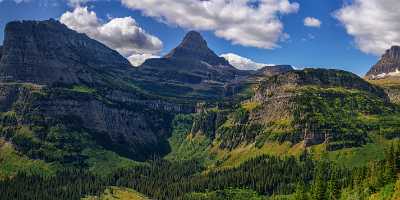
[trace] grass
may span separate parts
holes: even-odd
[[[244,200],[266,200],[267,198],[258,194],[254,191],[245,189],[223,189],[225,190],[220,190],[211,192],[201,193],[191,193],[185,196],[185,199],[192,200]]]
[[[202,134],[190,134],[191,130],[193,119],[191,115],[177,115],[173,123],[173,131],[172,135],[168,140],[171,148],[171,152],[164,158],[171,161],[179,161],[196,160],[200,161],[206,165],[213,163],[213,157],[208,150],[211,143],[209,138]]]
[[[351,168],[363,166],[367,165],[371,161],[375,161],[384,159],[384,152],[387,147],[397,140],[397,139],[392,140],[386,139],[384,137],[376,135],[371,135],[370,138],[372,141],[363,146],[359,147],[346,148],[334,151],[326,151],[325,149],[326,145],[324,144],[316,145],[309,148],[311,153],[316,160],[322,159],[320,158],[328,159],[333,162],[334,162],[340,166]]]
[[[369,80],[370,83],[380,86],[384,88],[388,94],[392,102],[396,104],[400,104],[400,77],[396,76],[398,77],[388,77],[383,79],[373,80]]]
[[[36,160],[30,159],[24,155],[21,154],[15,150],[12,144],[0,139],[0,180],[7,177],[11,177],[15,175],[19,172],[23,172],[29,174],[34,174],[51,175],[55,173],[57,166],[45,162],[41,160]]]
[[[127,188],[113,187],[109,187],[99,196],[89,196],[81,199],[84,200],[150,200],[150,199],[142,194],[137,192],[137,191]]]
[[[120,156],[114,152],[105,150],[103,149],[92,149],[88,148],[88,149],[83,150],[82,155],[90,157],[85,161],[88,164],[89,168],[89,170],[97,174],[102,175],[106,175],[111,173],[119,169],[124,169],[134,167],[139,165],[143,165],[143,163],[142,163],[125,158]]]
[[[247,111],[252,111],[262,106],[261,105],[259,102],[252,101],[248,101],[243,103],[242,104],[242,108],[243,108]]]
[[[218,144],[213,146],[215,147],[210,150],[217,155],[217,159],[221,161],[218,166],[215,167],[218,169],[224,169],[229,168],[236,167],[248,160],[264,155],[270,155],[283,156],[292,155],[296,156],[300,155],[304,148],[303,147],[302,143],[300,143],[293,145],[289,142],[282,143],[274,142],[267,142],[260,148],[256,148],[254,144],[250,145],[241,146],[230,151],[225,149],[223,150],[218,148]]]
[[[400,86],[400,77],[392,76],[393,77],[388,77],[383,79],[371,80],[367,80],[371,83],[376,85],[385,87]]]
[[[92,94],[96,93],[96,89],[90,88],[86,86],[82,85],[74,85],[71,90],[75,92],[84,93]]]
[[[395,187],[394,182],[383,187],[379,192],[374,194],[370,196],[369,200],[387,200],[392,199],[394,192]]]

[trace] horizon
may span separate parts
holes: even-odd
[[[177,46],[188,31],[193,30],[200,32],[207,42],[210,48],[218,55],[229,55],[245,68],[249,65],[253,66],[276,65],[291,65],[297,68],[326,68],[346,70],[363,77],[366,73],[379,59],[385,48],[397,44],[400,32],[390,38],[382,36],[382,40],[374,36],[386,30],[370,30],[370,25],[352,18],[355,11],[359,11],[361,16],[369,4],[361,0],[356,0],[351,2],[338,0],[327,3],[320,3],[303,0],[294,1],[278,0],[263,4],[262,1],[240,1],[223,5],[211,1],[209,6],[199,1],[200,7],[193,8],[183,3],[176,2],[171,5],[183,10],[187,16],[185,20],[179,20],[179,14],[163,9],[165,1],[159,0],[160,8],[153,8],[150,1],[143,1],[141,5],[130,0],[114,1],[90,0],[2,0],[0,4],[0,29],[4,30],[5,25],[10,21],[21,20],[43,20],[51,18],[59,20],[70,28],[83,33],[105,44],[127,58],[133,63],[140,63],[146,58],[158,57],[164,55]],[[222,14],[205,16],[201,8],[211,9],[214,4],[229,12],[234,5],[240,15],[233,19]],[[0,37],[0,43],[3,44],[4,34],[1,30]],[[371,32],[371,37],[365,35],[363,28]],[[254,22],[260,18],[265,18],[258,23]],[[250,11],[258,11],[253,14],[249,16]],[[255,27],[258,33],[251,32]],[[376,7],[379,11],[385,7]],[[198,12],[189,12],[192,8]],[[255,19],[247,19],[242,16],[250,17]],[[379,45],[371,47],[370,43]],[[248,2],[244,5],[237,2]],[[217,11],[209,10],[211,14]]]

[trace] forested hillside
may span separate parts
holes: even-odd
[[[150,59],[138,68],[133,68],[126,59],[106,46],[84,35],[71,30],[56,20],[12,22],[6,26],[5,42],[0,61],[0,199],[38,199],[42,200],[81,199],[157,199],[161,200],[284,199],[302,200],[359,199],[400,199],[400,108],[397,95],[398,82],[381,80],[365,80],[350,72],[330,69],[308,69],[295,70],[287,66],[268,66],[256,71],[244,71],[234,68],[230,63],[213,52],[199,33],[190,31],[179,46],[163,57]]]

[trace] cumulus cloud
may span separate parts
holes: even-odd
[[[354,0],[351,4],[347,4],[342,8],[334,13],[334,15],[344,26],[348,34],[354,36],[357,47],[363,51],[363,52],[378,55],[382,54],[393,45],[400,45],[400,2],[397,0]]]
[[[133,18],[129,17],[119,18],[114,18],[103,24],[94,11],[89,11],[87,7],[83,7],[77,6],[72,12],[68,11],[61,16],[60,21],[65,24],[70,28],[78,32],[87,34],[88,36],[101,42],[111,48],[116,50],[123,55],[127,57],[130,57],[135,54],[145,55],[156,54],[162,49],[163,45],[161,41],[156,37],[147,33],[140,27],[138,25]]]
[[[238,69],[243,70],[256,70],[266,66],[271,66],[274,64],[270,64],[258,63],[248,58],[243,57],[233,53],[226,53],[228,54],[224,54],[220,55],[220,56],[225,58],[231,65]]]
[[[306,17],[304,20],[304,25],[310,27],[315,27],[319,28],[321,25],[322,24],[320,20],[316,18],[312,17]]]
[[[139,66],[144,63],[147,59],[154,58],[158,58],[160,57],[155,55],[149,54],[134,54],[130,56],[129,55],[128,59],[133,66]]]
[[[269,49],[277,47],[278,41],[288,35],[283,32],[283,25],[279,18],[280,15],[288,14],[297,12],[299,8],[299,4],[289,2],[289,0],[236,0],[232,1],[220,0],[182,0],[178,1],[164,0],[120,0],[124,5],[129,8],[142,11],[144,15],[156,18],[161,21],[168,24],[190,29],[213,31],[217,36],[241,45]]]

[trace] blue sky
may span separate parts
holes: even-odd
[[[276,18],[283,24],[283,32],[291,36],[283,41],[279,40],[275,42],[279,47],[271,49],[235,44],[224,38],[216,35],[214,30],[200,30],[210,46],[217,54],[233,53],[253,60],[260,63],[289,64],[298,67],[317,67],[338,68],[350,71],[360,75],[364,75],[379,58],[378,53],[373,54],[365,50],[355,42],[358,36],[355,34],[349,35],[344,23],[333,16],[335,12],[352,3],[352,1],[332,0],[291,0],[290,3],[299,3],[298,11],[287,14],[277,13]],[[79,6],[85,6],[90,11],[95,12],[101,23],[105,23],[112,18],[120,18],[129,16],[136,21],[136,25],[161,41],[163,48],[156,54],[163,55],[178,44],[186,32],[192,28],[168,22],[161,22],[155,17],[145,16],[145,10],[129,8],[118,0],[101,1],[88,1]],[[17,3],[13,0],[0,0],[0,29],[4,29],[6,23],[13,20],[30,19],[41,20],[51,18],[59,19],[66,11],[73,11],[77,5],[69,3],[65,0],[30,0]],[[320,27],[311,27],[303,25],[305,17],[313,17],[319,19],[322,23]],[[0,35],[1,44],[4,37],[3,31]],[[348,25],[355,22],[350,21]]]

